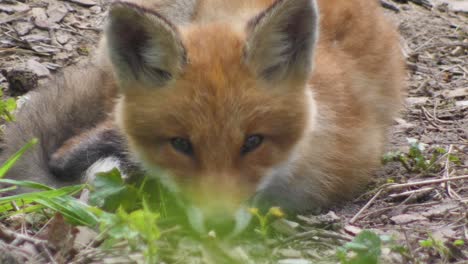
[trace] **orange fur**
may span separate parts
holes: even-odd
[[[304,194],[292,199],[294,210],[304,210],[327,205],[348,198],[366,182],[372,170],[378,166],[388,127],[400,107],[404,74],[396,31],[385,19],[377,1],[361,0],[318,0],[320,19],[318,41],[314,49],[313,70],[308,79],[307,84],[296,78],[275,82],[265,82],[243,61],[246,43],[250,33],[244,29],[250,19],[270,6],[275,1],[269,0],[247,1],[201,0],[190,17],[192,22],[177,24],[177,36],[185,49],[187,62],[176,76],[161,87],[148,87],[148,83],[130,82],[121,85],[122,97],[117,105],[117,122],[127,137],[132,152],[149,167],[160,167],[171,173],[183,190],[199,204],[219,202],[228,207],[227,201],[234,207],[282,175],[286,186],[279,191]],[[195,148],[193,157],[179,153],[170,146],[169,139],[175,137],[189,138]],[[251,153],[240,155],[240,150],[247,135],[260,134],[266,136],[263,144]],[[146,8],[157,11],[158,7],[146,3]],[[279,193],[280,198],[288,195]]]

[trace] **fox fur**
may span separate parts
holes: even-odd
[[[404,67],[397,34],[394,27],[387,21],[377,1],[371,0],[145,0],[114,2],[110,8],[108,23],[94,62],[88,67],[64,72],[48,85],[30,93],[30,100],[17,112],[17,121],[6,128],[1,161],[5,160],[32,137],[38,137],[41,144],[24,156],[6,176],[11,178],[36,180],[56,186],[83,180],[82,174],[93,164],[102,158],[115,157],[150,172],[157,168],[167,171],[187,196],[200,206],[233,207],[247,200],[262,206],[280,206],[288,211],[301,212],[327,206],[348,199],[365,185],[374,169],[378,166],[386,139],[387,129],[400,108],[403,91]],[[248,153],[241,152],[249,135],[261,135],[262,142]],[[181,153],[171,143],[173,138],[182,138],[191,145],[191,152]]]

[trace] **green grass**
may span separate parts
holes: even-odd
[[[408,152],[402,152],[398,151],[394,152],[389,152],[384,155],[382,162],[385,164],[389,162],[400,162],[405,169],[409,172],[432,172],[436,173],[440,171],[442,167],[442,159],[446,154],[449,161],[455,164],[459,164],[460,160],[455,154],[449,153],[443,148],[435,147],[428,150],[427,145],[413,138],[408,138],[409,149]]]
[[[211,232],[203,224],[203,215],[192,207],[182,194],[169,185],[152,177],[140,177],[141,182],[125,181],[118,169],[114,169],[105,173],[99,173],[93,183],[75,185],[59,188],[53,188],[40,183],[7,179],[2,179],[5,174],[23,154],[36,144],[37,140],[33,139],[16,153],[0,167],[0,184],[7,184],[12,186],[0,190],[0,194],[20,187],[32,189],[33,192],[17,194],[0,198],[0,220],[16,214],[25,214],[50,212],[49,217],[59,212],[70,224],[80,226],[87,226],[99,232],[100,247],[104,249],[110,249],[118,243],[125,241],[132,251],[143,252],[146,263],[155,263],[159,259],[160,243],[165,231],[175,226],[182,226],[184,235],[193,238],[215,258],[222,259],[228,263],[240,263],[223,250],[225,240],[216,236],[210,236]],[[337,260],[344,264],[377,264],[385,238],[370,231],[364,231],[351,242],[338,249]],[[252,208],[246,213],[248,216],[240,214],[237,222],[248,221],[239,225],[243,230],[248,224],[253,215],[254,232],[249,231],[247,236],[235,237],[238,241],[246,241],[251,238],[260,243],[264,243],[275,236],[274,231],[271,227],[272,222],[285,216],[279,207],[272,207],[266,214],[261,214],[258,209]],[[81,202],[77,197],[85,189],[90,191],[88,203]],[[235,230],[235,235],[242,234],[241,230]]]
[[[0,119],[1,119],[8,122],[14,121],[14,115],[12,114],[15,109],[16,111],[17,105],[16,100],[13,98],[9,98],[5,100],[5,99],[0,100]],[[0,86],[0,98],[3,98],[3,92]]]

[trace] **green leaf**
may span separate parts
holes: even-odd
[[[31,140],[17,152],[11,157],[1,166],[0,171],[0,179],[4,177],[5,175],[9,170],[25,152],[35,145],[39,141],[35,138],[34,138]]]
[[[134,209],[138,203],[139,195],[139,191],[133,186],[125,184],[118,169],[115,168],[108,172],[96,174],[96,178],[92,184],[92,191],[90,195],[90,204],[94,205],[109,211],[114,211],[118,208],[121,207],[126,210]]]
[[[465,244],[464,240],[458,239],[454,241],[453,244],[455,246],[463,246]]]
[[[15,110],[16,110],[17,106],[16,100],[14,98],[10,98],[6,100],[5,101],[5,108],[7,111],[11,112]]]
[[[422,247],[426,247],[426,248],[434,246],[433,240],[432,239],[429,239],[425,240],[421,240],[419,241],[419,245]]]
[[[347,251],[353,251],[357,254],[348,260],[346,254],[342,252],[338,254],[338,256],[344,264],[377,264],[381,253],[381,247],[382,242],[380,238],[377,234],[373,232],[368,230],[364,230],[350,242],[346,243],[343,248]]]
[[[449,161],[457,165],[461,165],[461,161],[459,157],[452,154],[449,154],[448,157]]]
[[[399,157],[402,154],[398,151],[394,152],[391,151],[384,154],[382,158],[382,163],[385,164],[391,162],[398,161]]]

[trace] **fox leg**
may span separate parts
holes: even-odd
[[[106,120],[93,128],[85,131],[65,141],[63,145],[52,154],[49,161],[49,167],[53,175],[64,181],[73,181],[83,177],[88,168],[101,159],[109,157],[113,157],[125,163],[127,159],[126,150],[126,145],[123,137],[111,120]]]

